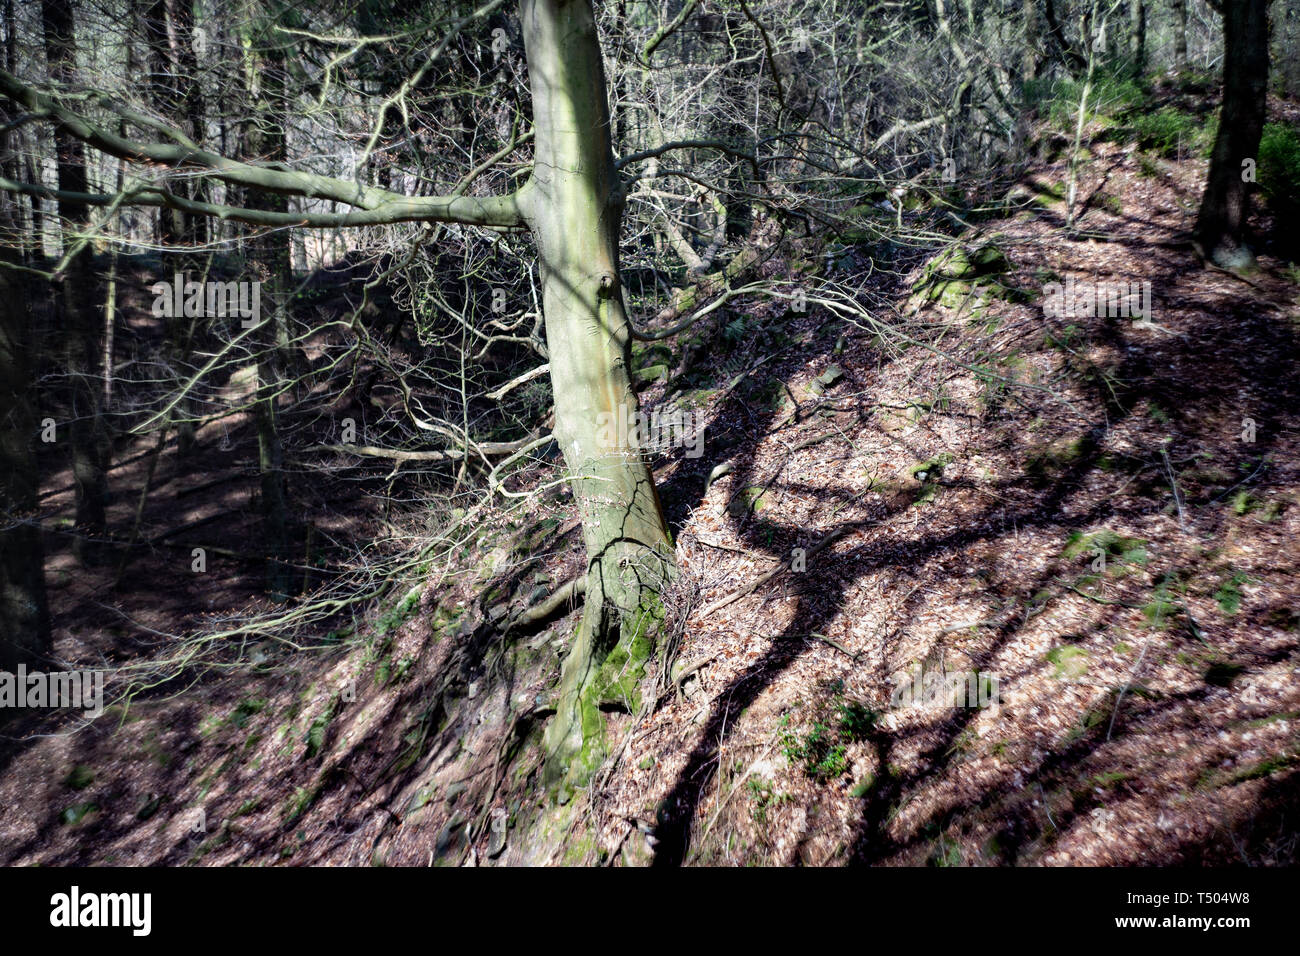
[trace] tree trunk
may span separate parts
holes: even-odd
[[[107,472],[112,449],[102,409],[102,394],[97,371],[101,355],[101,326],[96,320],[95,278],[89,244],[72,256],[56,286],[55,302],[65,332],[73,474],[76,490],[76,522],[79,533],[73,547],[82,563],[93,563],[101,557],[102,547],[93,540],[102,536],[106,526]],[[70,0],[41,0],[46,55],[52,79],[69,85],[75,73],[75,34]],[[59,127],[55,129],[57,188],[68,193],[89,192],[85,150],[81,141]],[[84,228],[88,218],[85,203],[61,200],[59,212],[65,226],[64,251],[78,241],[76,234]]]
[[[1205,190],[1194,231],[1202,254],[1222,268],[1249,268],[1255,260],[1245,241],[1249,204],[1249,187],[1243,165],[1250,166],[1256,160],[1265,118],[1268,75],[1268,0],[1241,0],[1224,4],[1224,88],[1220,119]]]
[[[50,632],[43,572],[43,552],[38,510],[39,471],[34,447],[38,430],[37,416],[32,400],[30,323],[25,286],[32,280],[0,263],[0,405],[5,411],[0,417],[0,670],[13,672],[19,663],[35,666],[50,649]],[[9,249],[1,249],[0,255],[12,259]]]
[[[40,666],[52,648],[44,575],[43,542],[39,519],[39,466],[35,448],[38,431],[38,413],[34,402],[32,301],[36,300],[33,277],[8,267],[27,261],[34,250],[24,227],[21,204],[17,196],[0,203],[0,407],[0,534],[0,670],[14,672],[19,664]],[[12,145],[23,133],[19,128],[0,133],[0,166],[9,178],[18,179],[18,149]],[[5,8],[7,34],[6,68],[12,69],[15,59],[14,8],[11,1]],[[9,120],[8,111],[0,111],[0,119]]]
[[[25,227],[27,218],[24,213],[25,198],[16,194],[6,194],[0,201],[0,220],[9,231],[4,238],[4,243],[17,252],[15,261],[28,265],[33,251],[30,234]],[[5,134],[0,134],[0,170],[7,179],[18,181],[22,178],[22,130],[16,128]],[[14,0],[5,0],[4,17],[6,40],[4,55],[5,69],[13,74],[17,68],[17,22]],[[0,108],[0,122],[6,125],[14,119],[5,108]]]
[[[192,40],[193,29],[192,0],[153,0],[138,14],[142,23],[150,98],[156,111],[197,143],[203,142],[202,98]],[[193,250],[206,239],[208,218],[168,207],[159,210],[159,244],[169,249],[182,247],[177,272],[193,277],[200,267]],[[194,324],[181,314],[167,319],[166,342],[177,385],[189,379]],[[170,426],[176,430],[178,455],[188,457],[196,445],[196,419],[200,416],[193,400],[186,394],[173,410]],[[202,178],[155,174],[170,189],[192,199],[203,199]]]
[[[206,138],[205,105],[194,42],[196,22],[194,0],[168,0],[167,11],[175,34],[177,82],[181,90],[176,105],[176,112],[186,133],[196,144],[203,145]],[[200,215],[186,215],[183,220],[183,241],[192,248],[199,246],[208,240],[208,218]],[[197,201],[208,201],[205,181],[200,177],[193,177],[184,185],[188,197]]]
[[[285,40],[271,30],[247,37],[249,106],[254,108],[243,153],[263,160],[257,168],[217,163],[242,205],[265,213],[268,223],[280,223],[286,194],[323,196],[409,222],[412,206],[431,221],[532,230],[538,250],[556,417],[554,436],[562,448],[583,529],[587,559],[585,612],[562,670],[557,714],[546,730],[546,777],[564,800],[606,756],[602,705],[613,702],[638,710],[637,690],[663,610],[661,591],[675,573],[671,539],[649,468],[632,434],[638,405],[629,378],[631,339],[619,276],[619,243],[624,192],[613,163],[606,84],[591,0],[520,0],[533,106],[534,172],[526,187],[507,197],[378,197],[350,182],[283,172],[283,98],[271,85],[284,83],[266,50]],[[47,103],[36,91],[20,90],[18,98],[66,116],[76,113]],[[280,478],[272,445],[264,445],[264,476]],[[283,259],[265,260],[272,277],[287,277],[288,248]],[[136,158],[144,148],[166,161],[167,147],[143,145],[121,150]],[[274,411],[265,379],[259,374],[264,411]],[[274,414],[261,418],[262,433],[272,438]],[[188,152],[171,164],[204,159]],[[263,498],[274,507],[275,494]]]
[[[1175,66],[1179,73],[1186,71],[1188,63],[1187,42],[1187,0],[1170,0],[1174,18]],[[1239,0],[1226,0],[1225,6],[1230,8],[1239,4]]]
[[[1036,79],[1041,69],[1041,56],[1042,38],[1039,24],[1036,0],[1022,0],[1022,14],[1024,21],[1025,32],[1024,47],[1021,64],[1021,82]]]
[[[1134,75],[1140,77],[1144,74],[1146,67],[1146,9],[1145,0],[1131,0],[1130,13],[1130,33]]]
[[[1056,11],[1055,0],[1044,0],[1043,9],[1044,18],[1047,28],[1047,34],[1056,48],[1062,60],[1071,72],[1077,74],[1087,69],[1088,58],[1069,42]]]
[[[635,711],[635,687],[649,653],[651,631],[663,614],[658,591],[673,573],[672,542],[648,465],[616,423],[629,420],[638,403],[629,381],[630,336],[619,278],[619,239],[624,196],[613,162],[604,71],[590,0],[521,0],[521,15],[533,103],[536,151],[533,178],[519,201],[540,250],[543,304],[556,412],[554,434],[564,454],[582,521],[588,564],[584,615],[562,670],[559,705],[546,733],[548,784],[558,784],[561,798],[588,778],[604,757],[602,701],[620,698]]]
[[[172,120],[176,118],[176,106],[179,96],[177,81],[178,72],[172,55],[167,12],[168,4],[163,0],[153,0],[140,13],[144,40],[149,92],[152,104],[159,114]],[[159,209],[158,241],[162,246],[172,247],[180,241],[185,231],[184,221],[186,217],[182,211],[167,207]],[[159,183],[172,189],[172,176],[159,172]]]
[[[294,581],[289,563],[291,520],[285,484],[278,415],[279,396],[284,389],[287,347],[287,291],[291,283],[290,233],[284,230],[264,231],[250,241],[249,265],[257,274],[251,278],[261,282],[262,311],[270,311],[254,339],[257,352],[257,392],[255,414],[259,452],[260,490],[267,586],[272,596],[282,599],[291,595]],[[284,55],[267,13],[251,1],[245,8],[245,82],[248,116],[241,149],[248,160],[282,163],[288,158],[285,125],[286,69]],[[289,211],[287,196],[258,189],[250,192],[245,202],[251,208],[281,213]]]

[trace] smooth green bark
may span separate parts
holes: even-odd
[[[602,758],[603,723],[597,708],[612,685],[622,686],[639,666],[648,628],[661,617],[658,593],[673,571],[671,540],[648,465],[627,436],[607,423],[628,420],[637,403],[628,374],[631,337],[620,284],[618,246],[624,197],[612,155],[606,83],[590,0],[521,0],[521,13],[533,104],[536,151],[533,179],[520,198],[526,220],[537,241],[542,265],[543,303],[556,413],[555,436],[563,452],[581,517],[588,560],[585,614],[563,668],[557,713],[547,730],[548,778],[564,790],[581,784]]]

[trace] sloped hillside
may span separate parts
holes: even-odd
[[[581,571],[581,537],[557,459],[540,459],[508,479],[508,490],[538,493],[448,512],[356,513],[376,537],[431,542],[402,553],[396,582],[290,643],[274,628],[179,665],[89,726],[27,722],[12,733],[0,762],[4,863],[390,864],[1044,864],[1295,863],[1300,751],[1300,466],[1299,271],[1268,250],[1252,277],[1202,268],[1188,239],[1206,164],[1136,135],[1097,136],[1080,168],[1081,217],[1065,231],[1069,152],[1046,133],[1039,163],[947,244],[888,250],[864,228],[751,251],[753,270],[805,289],[806,301],[741,295],[697,325],[637,350],[644,409],[679,409],[696,436],[654,459],[681,569],[655,650],[602,705],[610,751],[588,789],[557,805],[540,782],[540,742],[581,597],[564,588]],[[1113,316],[1047,308],[1047,296],[1068,284],[1149,283],[1149,314]],[[90,588],[62,617],[61,648],[75,660],[77,632],[111,629]],[[179,657],[195,647],[162,608],[146,626],[177,635],[143,655]],[[934,687],[969,689],[958,707]]]

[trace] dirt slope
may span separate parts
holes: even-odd
[[[1085,171],[1080,238],[1063,238],[1062,163],[1037,167],[1013,194],[1013,206],[961,239],[965,249],[996,248],[1006,259],[992,278],[907,304],[923,268],[881,286],[875,310],[916,345],[813,308],[804,317],[745,303],[699,335],[710,356],[642,394],[648,404],[671,398],[700,413],[706,432],[703,457],[668,456],[657,469],[684,570],[669,634],[637,701],[608,708],[615,753],[588,793],[557,809],[538,796],[536,745],[573,617],[501,635],[501,608],[522,608],[578,572],[580,540],[562,492],[519,511],[485,512],[448,558],[417,568],[328,649],[297,653],[275,643],[232,650],[228,667],[189,672],[87,726],[35,717],[8,726],[0,762],[2,863],[295,863],[1120,864],[1295,862],[1300,750],[1300,549],[1298,272],[1267,256],[1251,281],[1201,269],[1187,240],[1205,164],[1150,159],[1130,147],[1099,143]],[[192,595],[169,610],[128,587],[122,615],[56,551],[51,559],[60,655],[73,663],[167,654],[171,638],[196,623]],[[1150,281],[1151,318],[1044,317],[1043,287],[1067,281]],[[998,690],[996,707],[895,706],[917,673],[977,674],[974,687]],[[233,571],[204,599],[224,613],[257,591]],[[870,249],[846,245],[838,263],[850,275],[866,270]],[[407,520],[411,533],[447,528],[448,516]]]

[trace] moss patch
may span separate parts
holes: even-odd
[[[1092,533],[1072,532],[1061,555],[1068,560],[1086,556],[1090,557],[1097,571],[1116,576],[1147,564],[1147,541],[1140,538],[1123,536],[1106,528]]]

